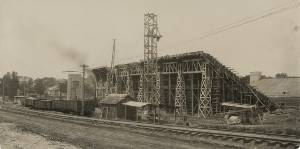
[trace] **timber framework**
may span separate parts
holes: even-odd
[[[160,81],[156,85],[157,92],[159,95],[159,107],[162,108],[171,113],[178,111],[178,114],[197,116],[207,118],[214,114],[222,112],[226,110],[222,103],[230,103],[240,105],[253,105],[259,109],[266,111],[270,110],[271,103],[267,97],[242,80],[229,68],[224,65],[211,55],[202,51],[187,53],[182,54],[169,56],[169,55],[157,58],[157,76]],[[115,77],[114,82],[116,89],[116,93],[123,94],[130,94],[133,98],[138,99],[139,90],[143,74],[145,62],[141,61],[142,62],[136,62],[117,65],[114,67]],[[112,72],[110,67],[99,67],[92,70],[97,79],[97,100],[102,101],[106,95],[108,82],[107,77]]]

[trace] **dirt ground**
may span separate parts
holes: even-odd
[[[128,149],[169,149],[199,149],[203,148],[207,149],[211,149],[224,148],[222,149],[233,148],[231,147],[223,146],[212,144],[200,142],[193,142],[173,139],[168,137],[168,135],[164,136],[156,136],[151,133],[147,135],[128,130],[124,130],[123,128],[105,127],[90,127],[69,123],[52,120],[48,120],[39,118],[20,115],[0,111],[0,122],[8,122],[13,123],[19,128],[23,130],[29,131],[35,134],[39,134],[43,136],[49,136],[48,139],[51,138],[54,140],[62,142],[67,142],[77,147],[82,148],[96,148],[103,149],[110,148],[117,149],[121,148]],[[33,148],[54,148],[67,148],[67,145],[63,146],[48,146],[44,147],[44,144],[34,144],[28,143],[29,146]],[[47,144],[47,140],[45,140],[45,145]],[[10,139],[5,137],[4,137],[6,139]]]
[[[31,133],[32,132],[22,130],[21,128],[18,128],[15,124],[11,123],[0,123],[0,148],[7,149],[38,149],[42,148],[53,149],[76,149],[78,148],[74,146],[66,143],[51,140],[39,135]]]

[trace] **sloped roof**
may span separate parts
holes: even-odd
[[[264,94],[269,97],[300,97],[300,77],[291,77],[287,78],[272,78],[262,79],[258,81],[254,82],[252,86],[253,86],[263,93]]]
[[[27,97],[29,98],[25,98],[28,99],[33,100],[37,100],[37,98],[31,97]]]
[[[58,90],[59,88],[59,86],[57,85],[55,85],[50,87],[46,90]]]
[[[110,94],[106,96],[102,103],[107,104],[117,104],[123,100],[127,98],[132,98],[127,94]]]
[[[151,103],[143,102],[137,102],[133,101],[129,101],[127,102],[122,104],[125,105],[135,107],[139,107],[139,108],[150,104]]]

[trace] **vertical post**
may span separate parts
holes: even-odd
[[[193,117],[194,113],[194,85],[193,78],[193,74],[191,74],[191,107],[192,111],[191,114]]]
[[[109,111],[108,107],[106,107],[106,120],[108,117],[108,113]]]
[[[169,73],[168,75],[168,98],[169,108],[170,106],[169,113],[171,110],[171,104],[172,106],[171,99],[171,93],[172,95],[171,90],[171,77]]]
[[[115,111],[116,119],[118,119],[118,105],[115,106]]]
[[[225,84],[223,79],[222,84],[222,103],[225,102],[226,99],[224,98],[226,98],[225,93]],[[224,108],[223,109],[221,105],[221,110],[225,111]],[[250,105],[251,103],[251,98],[250,100]]]
[[[26,82],[24,78],[23,89],[23,96],[25,97],[26,96],[25,89],[25,84]]]
[[[156,106],[152,107],[154,108],[154,125],[156,122]]]
[[[84,105],[85,91],[84,92],[85,88],[84,84],[85,82],[85,69],[89,66],[84,64],[82,65],[81,66],[83,70],[82,74],[83,72],[82,79],[82,103],[81,101],[82,105],[81,103],[82,106],[81,111],[81,115],[84,115]]]
[[[4,100],[5,96],[4,91],[5,91],[4,87],[5,87],[4,83],[5,83],[4,79],[4,75],[3,74],[2,81],[2,101],[4,105]]]
[[[125,119],[126,121],[127,111],[127,106],[125,104]]]
[[[136,121],[138,121],[138,108],[136,108]]]

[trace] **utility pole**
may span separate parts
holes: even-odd
[[[84,115],[84,105],[85,91],[84,92],[85,88],[84,86],[85,80],[85,74],[86,68],[89,66],[85,64],[82,65],[79,66],[81,66],[83,71],[81,72],[83,73],[82,78],[82,102],[81,115]]]
[[[4,85],[4,76],[3,74],[2,81],[2,101],[4,105],[4,97],[5,99],[4,90],[5,92]]]

